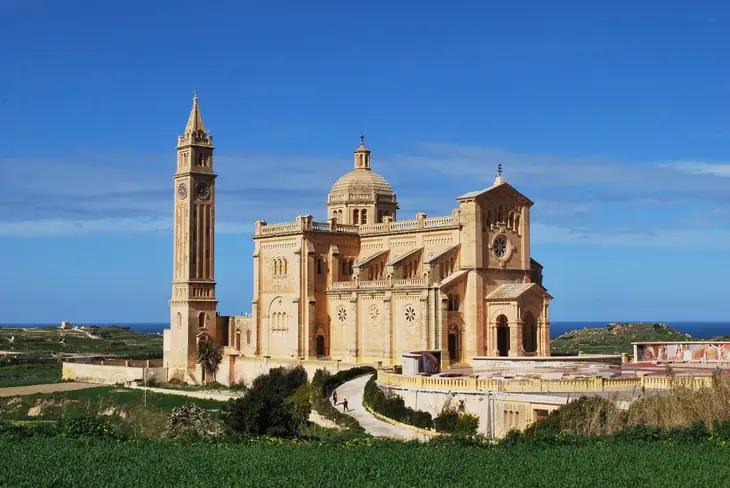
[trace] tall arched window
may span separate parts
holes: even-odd
[[[358,209],[354,209],[353,212],[353,225],[359,225],[359,211]]]
[[[177,315],[177,326],[178,330],[181,330],[182,328],[182,316],[180,312],[178,312]]]
[[[250,329],[246,331],[246,344],[249,345],[250,345],[251,341],[251,331]]]
[[[317,258],[316,263],[316,273],[319,275],[323,274],[323,263],[324,265],[322,258]]]
[[[206,317],[205,313],[201,312],[198,316],[198,324],[199,328],[205,328],[206,324]]]
[[[285,257],[283,260],[283,275],[286,276],[287,274],[287,261]]]
[[[361,214],[361,224],[367,224],[367,211],[366,209],[362,209]]]

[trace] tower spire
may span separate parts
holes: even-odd
[[[184,136],[188,137],[193,134],[204,137],[207,135],[203,122],[198,103],[197,89],[194,92],[193,104],[185,130]]]

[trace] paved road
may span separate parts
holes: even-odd
[[[410,430],[398,427],[383,421],[377,419],[366,410],[362,404],[363,394],[365,385],[372,375],[364,375],[341,385],[337,390],[338,402],[347,399],[350,411],[346,413],[356,418],[365,431],[371,435],[379,437],[386,437],[400,439],[411,440],[415,439],[424,441],[429,439],[427,437]],[[338,403],[337,407],[341,409],[342,405]]]
[[[0,388],[0,397],[4,397],[30,395],[40,393],[51,393],[77,390],[100,387],[105,385],[87,383],[69,382],[63,383],[56,383],[22,386]]]

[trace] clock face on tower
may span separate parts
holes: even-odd
[[[208,185],[204,183],[197,183],[196,187],[195,188],[196,196],[200,199],[204,200],[210,197],[210,189]]]
[[[185,199],[187,196],[187,187],[185,183],[181,183],[178,187],[178,195],[180,199]]]

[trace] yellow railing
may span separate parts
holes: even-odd
[[[396,387],[443,390],[452,391],[493,391],[519,393],[582,392],[614,390],[626,390],[643,388],[655,390],[670,389],[672,385],[680,385],[696,389],[711,386],[712,377],[674,377],[676,378],[648,376],[632,378],[608,379],[600,377],[581,379],[544,380],[540,379],[501,380],[493,379],[479,379],[472,377],[461,377],[453,378],[418,376],[405,376],[397,374],[378,372],[378,381],[382,384]]]

